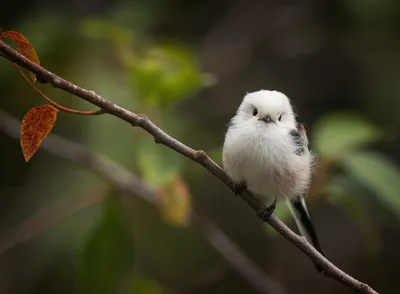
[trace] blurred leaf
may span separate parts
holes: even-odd
[[[380,238],[378,233],[378,229],[368,214],[365,207],[363,205],[352,193],[351,184],[350,179],[346,178],[342,175],[333,177],[326,185],[325,188],[326,200],[346,211],[358,226],[365,239],[365,242],[368,252],[376,252],[380,250],[381,246]]]
[[[130,290],[130,293],[135,294],[165,294],[166,292],[157,282],[143,277],[135,277],[131,292]]]
[[[201,73],[195,54],[188,49],[182,46],[168,44],[170,45],[160,45],[150,49],[142,59],[136,61],[138,62],[133,67],[133,73],[136,84],[138,88],[139,95],[142,101],[150,105],[163,106],[169,105],[179,100],[192,93],[205,84],[207,80],[206,76]]]
[[[331,201],[335,201],[336,199],[340,200],[341,197],[349,193],[348,190],[347,185],[349,185],[348,180],[343,176],[336,176],[327,181],[325,186],[324,187],[324,192],[327,196],[326,199]]]
[[[400,199],[399,195],[400,189],[400,171],[397,166],[394,165],[381,155],[373,152],[358,152],[349,154],[343,159],[343,164],[347,172],[369,189],[374,192],[379,200],[388,208],[393,211],[396,215],[400,217]]]
[[[50,105],[43,105],[30,109],[21,122],[20,141],[25,160],[28,161],[34,154],[40,146],[44,138],[50,133],[54,126],[57,118],[57,109]]]
[[[102,40],[107,41],[115,45],[132,45],[134,40],[134,35],[133,31],[129,29],[119,25],[114,22],[108,20],[102,19],[91,19],[82,23],[81,30],[84,35],[93,39]]]
[[[114,195],[110,195],[103,203],[102,216],[100,221],[90,237],[85,249],[81,267],[81,280],[86,293],[107,294],[116,293],[116,289],[123,278],[124,274],[128,274],[133,262],[133,241],[131,237],[131,233],[123,218],[123,210],[118,200]]]
[[[191,211],[191,196],[188,188],[180,176],[176,176],[172,181],[161,186],[158,190],[158,195],[159,207],[166,221],[173,224],[178,225],[188,225],[189,215]]]
[[[395,21],[398,17],[397,13],[398,9],[397,1],[387,0],[348,0],[346,1],[342,1],[341,4],[348,14],[350,18],[354,21],[367,26],[377,25],[382,26],[386,24],[389,25],[393,25],[393,21]]]
[[[17,47],[17,51],[33,62],[38,65],[40,65],[40,61],[37,54],[35,50],[30,43],[25,37],[25,36],[18,32],[10,31],[5,31],[7,32],[2,32],[2,34],[0,34],[0,41],[2,36],[3,36],[7,37],[11,39],[16,43]],[[34,73],[30,72],[30,76],[31,76],[33,82],[37,81],[36,80],[36,76]]]
[[[380,138],[381,133],[379,129],[355,114],[349,113],[333,113],[322,118],[316,125],[313,137],[314,138],[315,148],[321,157],[338,158],[350,151],[376,141]]]
[[[155,187],[171,182],[179,175],[182,168],[182,156],[159,144],[155,144],[153,140],[149,140],[143,139],[139,144],[136,157],[138,166],[142,176],[147,183]]]

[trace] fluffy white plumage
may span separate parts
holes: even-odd
[[[276,91],[261,90],[246,95],[231,122],[225,137],[223,149],[223,165],[225,170],[235,183],[246,186],[251,192],[261,199],[269,200],[269,206],[259,214],[264,220],[274,211],[276,200],[285,200],[295,220],[301,234],[323,255],[322,249],[308,210],[305,199],[312,174],[315,157],[308,149],[308,140],[304,127],[297,124],[294,112],[287,96],[280,92]],[[322,271],[321,267],[316,263],[317,270]]]
[[[306,133],[296,132],[301,135],[300,144],[295,144],[297,138],[292,136],[290,132],[299,130],[291,104],[287,96],[280,92],[276,91],[261,90],[246,95],[230,123],[225,139],[223,150],[223,165],[225,170],[236,183],[244,183],[250,191],[259,197],[270,197],[289,200],[306,193],[310,182],[314,160],[314,155],[308,150]],[[272,120],[267,122],[261,119],[268,117]]]

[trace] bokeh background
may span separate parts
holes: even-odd
[[[245,93],[263,88],[283,91],[291,98],[302,121],[307,125],[312,148],[319,154],[319,166],[309,197],[310,208],[327,257],[339,267],[382,293],[399,293],[398,277],[400,270],[400,166],[399,116],[400,102],[400,2],[395,0],[289,1],[249,1],[117,0],[56,1],[32,0],[28,1],[3,1],[0,12],[1,28],[22,32],[35,48],[44,67],[85,88],[93,90],[115,103],[132,111],[146,114],[166,131],[193,148],[206,150],[216,162],[221,163],[221,150],[226,126]],[[224,185],[197,164],[154,142],[147,133],[111,116],[91,117],[60,113],[53,133],[125,168],[151,188],[157,196],[157,206],[131,193],[122,192],[104,176],[99,175],[84,161],[73,162],[47,150],[39,150],[29,163],[25,163],[20,149],[17,123],[31,107],[46,104],[23,80],[7,60],[0,59],[0,293],[21,293],[260,293],[258,289],[210,242],[209,229],[194,226],[188,215],[192,210],[207,218],[236,245],[258,270],[269,277],[267,281],[280,285],[281,293],[353,293],[350,289],[317,273],[309,259],[266,225],[261,226],[253,211]],[[96,109],[83,101],[47,85],[38,85],[46,94],[61,104],[78,109]],[[297,229],[283,204],[275,212],[292,228]],[[51,147],[67,154],[70,145],[57,140]],[[224,251],[224,242],[215,245]]]

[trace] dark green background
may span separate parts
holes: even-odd
[[[324,185],[310,197],[310,207],[327,257],[339,267],[382,293],[398,293],[400,229],[399,113],[400,105],[400,4],[397,0],[291,1],[122,1],[90,0],[38,1],[2,1],[0,12],[0,27],[23,33],[36,49],[43,66],[78,85],[93,90],[115,103],[135,112],[146,113],[169,133],[193,148],[206,150],[219,163],[226,125],[245,93],[263,88],[281,90],[290,97],[301,119],[308,127],[311,145],[319,155],[321,162],[330,162]],[[190,228],[166,224],[157,208],[133,197],[123,198],[105,181],[84,167],[39,150],[28,164],[24,162],[18,141],[0,132],[0,244],[14,232],[16,226],[40,211],[93,191],[109,196],[103,202],[81,210],[55,223],[26,242],[21,242],[0,256],[0,293],[256,293],[253,287],[236,273],[204,239],[200,233]],[[60,113],[53,132],[80,143],[116,161],[155,186],[169,181],[172,175],[180,174],[188,185],[195,209],[209,216],[263,269],[290,293],[353,293],[336,281],[324,278],[316,273],[311,262],[298,250],[277,234],[262,226],[247,205],[198,165],[153,142],[149,135],[111,116],[86,117]],[[0,61],[0,108],[20,120],[31,107],[45,103],[27,85],[6,59]],[[60,104],[80,109],[94,109],[89,104],[44,84],[41,89]],[[280,206],[277,212],[289,226],[295,228],[284,207]]]

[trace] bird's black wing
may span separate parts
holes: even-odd
[[[300,156],[304,154],[304,148],[308,148],[308,146],[306,146],[304,141],[299,130],[297,129],[292,129],[289,133],[290,137],[291,135],[292,141],[293,143],[296,148],[295,150],[295,154]]]
[[[314,226],[312,220],[311,216],[308,210],[307,204],[304,196],[299,196],[287,202],[290,209],[302,236],[306,237],[309,241],[315,248],[317,250],[323,255],[324,255],[322,248],[320,244],[319,239]]]
[[[324,255],[320,244],[319,239],[312,221],[312,219],[307,206],[304,195],[299,195],[294,198],[287,201],[290,210],[294,218],[301,235],[307,238],[308,240],[314,247],[317,250],[323,255]],[[308,141],[305,130],[304,126],[301,125],[296,129],[291,130],[289,134],[292,138],[293,143],[296,148],[294,152],[299,156],[303,156],[305,152],[308,148]],[[322,272],[322,268],[316,264],[317,270]]]

